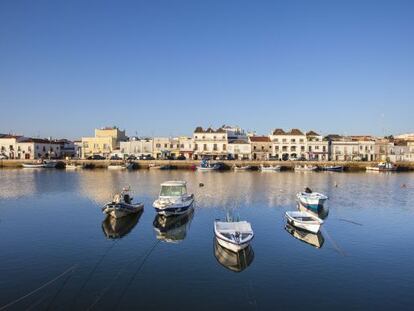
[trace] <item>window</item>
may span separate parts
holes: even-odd
[[[170,144],[170,148],[173,148],[173,144]]]
[[[156,145],[156,148],[160,148],[161,146],[160,142],[159,144],[158,142]]]
[[[291,143],[295,143],[297,141],[295,139],[291,139]]]
[[[302,143],[304,142],[304,139],[300,139],[299,142]]]
[[[318,150],[319,150],[319,146],[315,146],[315,149]]]
[[[206,151],[207,149],[207,144],[204,144],[203,146],[203,150]]]
[[[214,144],[213,146],[213,150],[216,151],[217,151],[217,144]]]
[[[44,145],[43,147],[43,152],[47,151],[46,150],[46,147]]]
[[[283,140],[282,138],[282,142],[285,143],[288,141],[284,138]]]
[[[226,144],[223,144],[223,151],[227,150],[226,149]],[[224,136],[223,137],[224,139]]]
[[[168,144],[165,143],[164,146],[164,148],[167,148]]]
[[[198,144],[195,144],[194,146],[194,150],[198,150]]]
[[[275,146],[275,150],[278,151],[279,151],[279,146]]]
[[[180,148],[184,148],[184,144],[182,144],[181,143]]]
[[[311,152],[312,151],[312,147],[310,146],[308,146],[308,151]]]

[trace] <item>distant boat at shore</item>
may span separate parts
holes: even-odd
[[[397,171],[397,166],[390,162],[384,162],[386,163],[381,162],[376,165],[372,166],[367,166],[366,169],[368,171],[387,172]]]

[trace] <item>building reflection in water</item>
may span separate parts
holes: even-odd
[[[108,239],[119,239],[129,234],[132,230],[137,224],[140,218],[143,213],[143,209],[139,213],[128,215],[124,217],[119,218],[115,218],[111,216],[107,216],[102,223],[102,228],[105,235]]]
[[[156,238],[162,241],[169,243],[178,243],[185,239],[187,232],[194,214],[194,208],[192,207],[188,212],[182,215],[172,216],[167,217],[162,215],[156,215],[153,224],[154,230],[156,234]]]
[[[310,232],[299,228],[297,228],[289,224],[285,224],[285,230],[291,235],[295,238],[299,240],[315,247],[316,248],[320,248],[323,246],[324,242],[324,238],[321,232],[320,231],[316,234]]]
[[[254,258],[254,253],[251,245],[240,251],[236,253],[227,249],[223,247],[218,243],[216,238],[214,238],[214,254],[217,260],[221,265],[230,270],[236,272],[240,272],[246,269],[252,262]]]

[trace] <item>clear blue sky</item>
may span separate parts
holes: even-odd
[[[325,133],[366,134],[400,133],[414,130],[414,1],[347,0],[305,1],[182,1],[178,0],[118,1],[83,1],[65,0],[36,1],[2,0],[0,6],[0,132],[14,132],[33,135],[76,138],[92,134],[95,127],[117,125],[126,129],[128,134],[153,135],[170,135],[191,134],[195,126],[218,126],[224,123],[234,124],[266,134],[274,127],[312,129]]]

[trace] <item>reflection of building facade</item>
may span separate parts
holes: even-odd
[[[82,158],[95,155],[100,155],[106,157],[108,157],[114,150],[119,149],[121,141],[126,141],[127,139],[125,132],[120,130],[116,127],[106,127],[108,128],[95,129],[95,137],[82,137]]]
[[[193,133],[194,147],[194,159],[210,158],[217,159],[225,159],[228,153],[227,146],[227,132],[221,128],[214,130],[211,127],[205,130],[201,127],[197,127]]]

